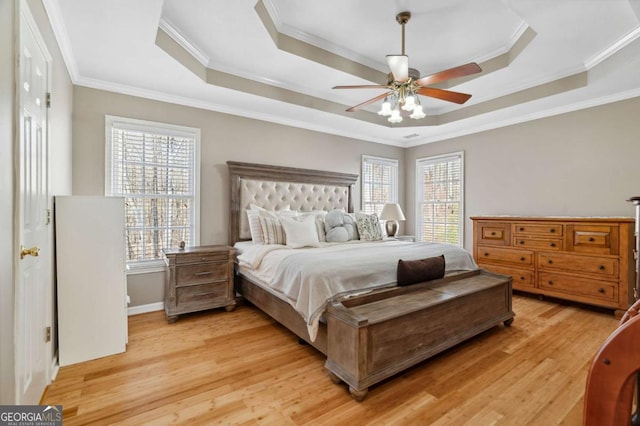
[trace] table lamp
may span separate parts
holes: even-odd
[[[384,205],[379,219],[387,221],[385,225],[387,236],[391,237],[395,237],[397,233],[398,229],[398,221],[404,221],[405,217],[399,204],[395,203],[388,203]]]

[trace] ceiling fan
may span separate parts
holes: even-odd
[[[336,86],[332,89],[363,89],[372,88],[387,89],[387,92],[345,110],[351,112],[357,111],[365,106],[384,99],[379,115],[388,116],[388,120],[393,123],[398,123],[402,121],[400,109],[411,112],[410,118],[419,119],[425,117],[418,95],[430,97],[460,104],[465,103],[472,95],[427,86],[440,82],[481,72],[481,68],[474,62],[459,66],[430,75],[421,77],[419,71],[408,66],[408,57],[405,53],[405,24],[410,20],[411,12],[402,12],[396,15],[396,20],[402,27],[402,55],[386,55],[387,63],[391,71],[386,85],[366,85]]]

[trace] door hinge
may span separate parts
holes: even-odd
[[[45,225],[49,225],[51,222],[51,209],[46,209],[45,212]]]
[[[51,107],[51,93],[49,92],[47,92],[46,97],[46,107],[49,108]]]
[[[51,340],[51,326],[47,326],[49,327],[46,327],[45,336],[45,342],[50,342]]]

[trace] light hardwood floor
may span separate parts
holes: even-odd
[[[345,386],[332,384],[323,369],[324,357],[312,348],[298,344],[297,338],[254,307],[241,305],[233,312],[218,310],[183,316],[174,324],[166,324],[163,311],[129,317],[129,342],[126,353],[61,368],[57,378],[47,389],[42,404],[63,404],[65,425],[92,424],[271,424],[280,425],[325,424],[516,425],[579,425],[582,419],[582,399],[589,362],[605,338],[616,328],[618,321],[609,313],[572,305],[564,305],[516,295],[514,299],[515,320],[511,328],[499,326],[372,388],[362,404],[352,400]]]

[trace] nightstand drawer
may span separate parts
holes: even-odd
[[[228,252],[222,252],[218,253],[191,254],[186,254],[181,256],[177,256],[175,260],[176,264],[183,264],[203,262],[221,261],[225,261],[229,260],[229,256]]]
[[[212,283],[208,284],[196,285],[176,288],[176,302],[178,309],[187,307],[196,308],[201,305],[203,306],[207,306],[219,299],[220,300],[225,300],[228,296],[228,286],[224,283]]]
[[[227,280],[228,278],[228,263],[205,263],[176,267],[176,286],[189,285],[199,283],[205,283],[214,281]]]

